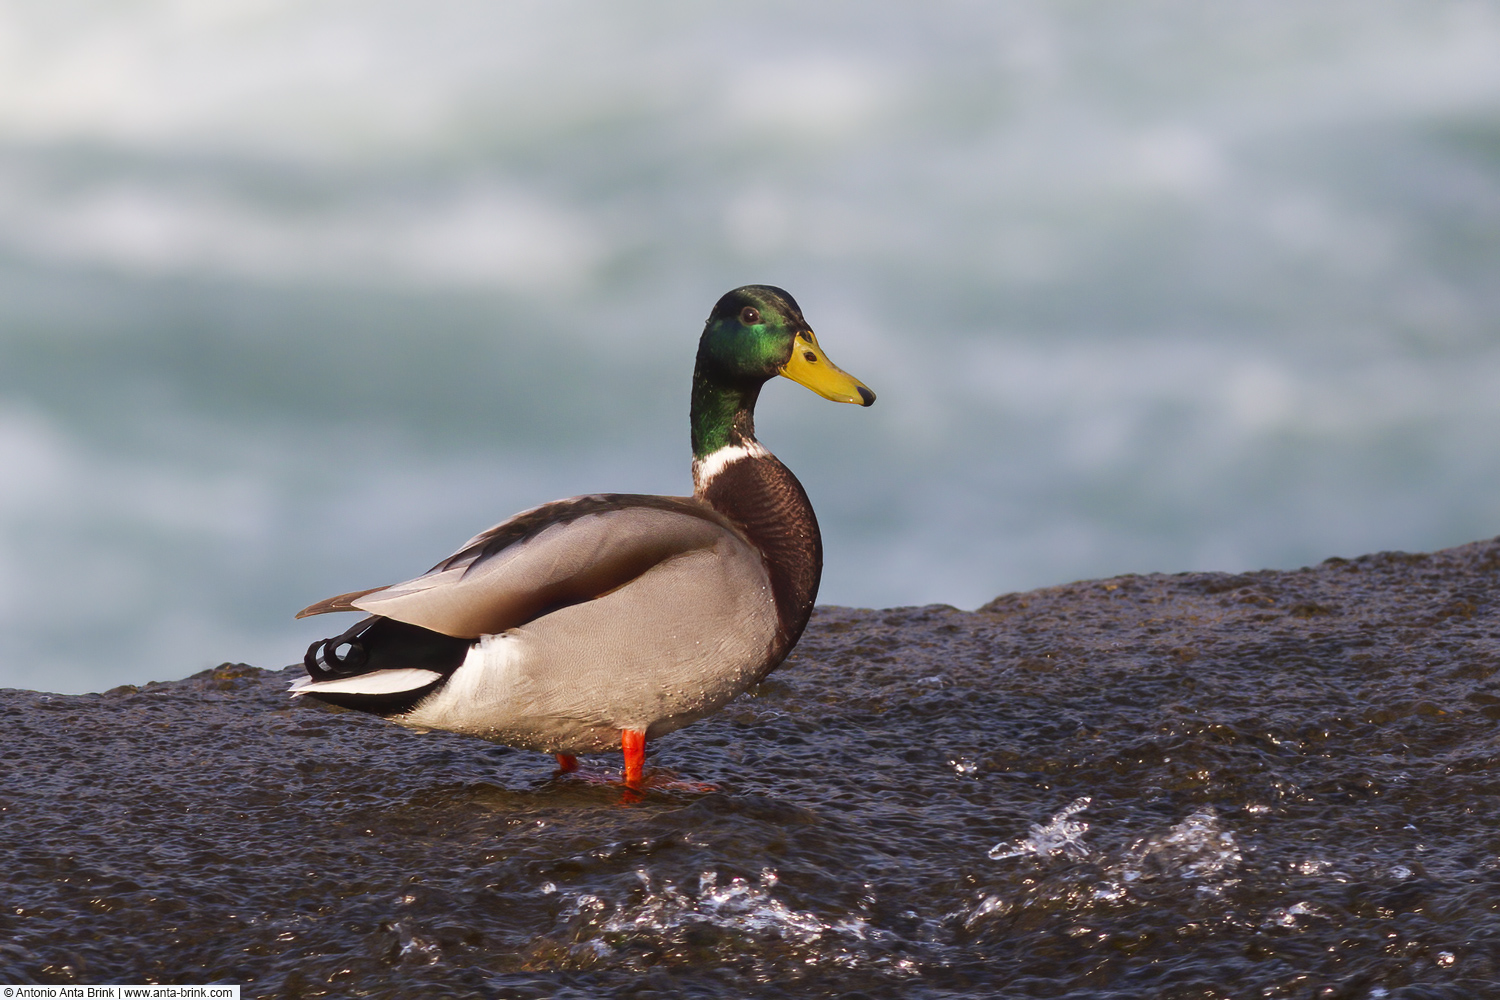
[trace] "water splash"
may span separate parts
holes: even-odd
[[[1235,881],[1230,877],[1242,861],[1242,853],[1233,832],[1223,827],[1211,806],[1193,812],[1171,827],[1138,839],[1119,851],[1094,851],[1082,840],[1090,825],[1072,818],[1090,806],[1093,797],[1082,795],[1042,824],[1033,824],[1027,837],[992,847],[988,856],[995,860],[1027,856],[1042,858],[1064,857],[1093,863],[1080,870],[1060,872],[1018,892],[984,893],[969,907],[951,915],[969,931],[988,918],[1040,906],[1076,912],[1125,904],[1132,898],[1131,887],[1152,880],[1176,879],[1196,883],[1196,893],[1215,897]],[[1293,921],[1309,912],[1301,909],[1292,915]]]
[[[442,959],[442,949],[440,943],[432,937],[422,934],[412,920],[403,918],[390,925],[390,929],[399,937],[396,954],[398,961],[419,965],[429,965],[436,964]]]
[[[1190,814],[1164,832],[1138,841],[1130,848],[1121,875],[1126,882],[1155,877],[1178,877],[1188,879],[1207,879],[1233,869],[1242,862],[1242,855],[1233,832],[1222,827],[1215,809],[1208,807]]]
[[[1028,836],[1007,844],[998,844],[987,853],[992,861],[1031,855],[1044,858],[1062,854],[1078,858],[1087,858],[1091,852],[1081,838],[1090,829],[1088,824],[1071,818],[1087,809],[1092,801],[1092,796],[1081,796],[1051,817],[1046,824],[1031,824]]]
[[[1305,901],[1298,901],[1288,906],[1275,908],[1269,912],[1261,923],[1261,928],[1295,928],[1306,923],[1310,920],[1324,915],[1318,907]]]
[[[957,756],[948,759],[947,763],[958,776],[971,777],[977,774],[980,765],[973,758],[966,756]]]
[[[798,966],[875,967],[901,976],[919,974],[917,958],[899,953],[901,943],[897,935],[853,914],[830,920],[789,905],[774,894],[780,876],[768,867],[755,880],[734,876],[725,879],[714,869],[699,874],[695,891],[641,869],[635,872],[643,895],[632,902],[611,902],[594,894],[581,894],[561,916],[573,925],[575,942],[569,953],[577,964],[634,965],[643,954],[653,962],[711,950],[736,960],[743,957],[774,962],[790,960]]]

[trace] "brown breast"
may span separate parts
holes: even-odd
[[[793,474],[775,457],[767,453],[734,461],[717,472],[702,491],[699,497],[740,526],[752,543],[762,551],[771,580],[779,623],[778,638],[773,646],[767,673],[782,661],[800,637],[808,621],[816,598],[822,567],[821,538],[814,513],[803,488]]]

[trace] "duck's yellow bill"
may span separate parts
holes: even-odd
[[[780,368],[780,374],[830,400],[869,406],[875,401],[875,394],[862,383],[833,364],[827,359],[810,330],[805,330],[797,335],[790,359]]]

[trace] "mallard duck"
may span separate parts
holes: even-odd
[[[297,617],[357,609],[370,615],[345,632],[311,644],[303,661],[309,675],[292,685],[291,694],[383,716],[406,727],[456,732],[556,755],[562,771],[577,769],[577,754],[622,748],[625,786],[641,788],[646,743],[715,712],[780,665],[801,636],[814,606],[822,568],[821,538],[812,507],[798,479],[755,438],[752,414],[761,388],[774,375],[786,376],[830,400],[871,406],[875,393],[827,360],[792,295],[774,286],[748,285],[729,292],[716,303],[700,337],[691,395],[692,497],[603,493],[560,500],[525,511],[475,537],[424,574],[406,582],[332,597],[302,610]]]

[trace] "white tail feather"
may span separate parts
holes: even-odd
[[[418,668],[401,668],[380,670],[344,678],[322,681],[317,681],[310,677],[303,677],[292,685],[289,690],[294,695],[326,693],[337,693],[375,695],[384,695],[416,690],[429,685],[443,677],[442,673]]]

